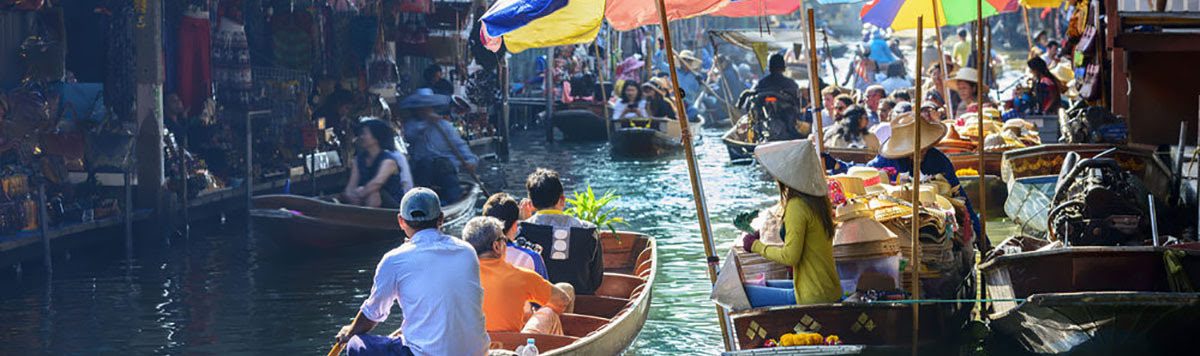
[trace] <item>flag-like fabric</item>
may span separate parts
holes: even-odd
[[[605,0],[502,0],[494,4],[481,19],[484,23],[484,31],[480,34],[486,37],[502,37],[508,51],[517,53],[529,48],[538,48],[592,42],[597,36],[603,20]],[[488,47],[493,50],[499,50],[498,42],[492,39],[485,39],[484,43],[491,42],[497,44]]]
[[[643,26],[660,24],[660,19],[655,0],[608,0],[605,7],[604,16],[612,27],[619,31],[628,31]],[[665,0],[668,20],[679,20],[712,13],[721,9],[730,3],[730,0]]]
[[[940,24],[944,26],[960,25],[977,19],[977,0],[876,0],[865,6],[860,14],[863,21],[882,28],[890,28],[897,31],[917,28],[917,16],[924,16],[926,20],[924,23],[926,28],[934,28],[933,16],[937,16]],[[998,9],[1005,8],[1009,0],[983,0],[983,14],[984,18],[999,14]]]
[[[800,6],[800,1],[796,0],[736,0],[730,2],[727,6],[710,14],[715,16],[734,17],[745,17],[775,15],[783,15],[790,14],[798,10]]]

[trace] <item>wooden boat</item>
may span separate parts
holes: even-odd
[[[963,152],[961,153],[948,153],[947,156],[956,170],[969,169],[978,171],[979,167],[979,157],[977,152]],[[1001,174],[1001,164],[1003,160],[1003,152],[984,152],[984,159],[985,163],[984,170],[985,175],[998,176]]]
[[[1022,300],[995,302],[990,324],[1002,342],[1036,354],[1129,355],[1138,354],[1190,354],[1192,345],[1184,341],[1200,326],[1200,295],[1191,291],[1172,290],[1169,269],[1164,261],[1164,252],[1178,250],[1181,273],[1174,275],[1195,286],[1200,285],[1200,250],[1185,248],[1151,247],[1073,247],[1035,251],[1049,242],[1031,243],[1014,239],[1007,240],[998,251],[1007,248],[1011,251],[990,258],[980,266],[992,298]]]
[[[513,350],[517,347],[525,344],[527,339],[534,338],[541,355],[619,355],[634,341],[643,326],[648,314],[653,284],[658,266],[655,240],[647,235],[628,232],[619,232],[615,235],[603,231],[601,241],[603,247],[605,272],[603,284],[596,290],[595,295],[577,295],[575,303],[575,312],[563,314],[561,318],[565,335],[534,334],[510,332],[489,332],[492,350]]]
[[[608,129],[606,119],[603,113],[603,104],[577,101],[567,105],[565,110],[554,112],[552,118],[553,126],[563,133],[564,140],[571,141],[602,141],[608,139],[606,132]]]
[[[746,142],[746,134],[736,126],[726,132],[722,137],[722,141],[726,146],[732,163],[747,163],[753,160],[753,153],[757,143]],[[824,150],[835,158],[847,162],[862,163],[866,163],[875,158],[877,153],[863,149],[841,148],[834,148],[828,147]]]
[[[1042,236],[1046,235],[1048,214],[1063,161],[1068,152],[1077,152],[1081,159],[1093,157],[1103,152],[1116,148],[1108,157],[1114,158],[1126,169],[1132,172],[1159,199],[1165,200],[1169,191],[1170,177],[1168,168],[1155,155],[1152,147],[1141,145],[1116,146],[1112,145],[1090,144],[1083,145],[1071,144],[1049,144],[1004,152],[1001,169],[1001,178],[1008,184],[1008,198],[1005,202],[1004,209],[1008,217],[1021,226],[1024,233],[1035,236]]]
[[[640,118],[636,119],[625,119],[614,122],[615,127],[611,139],[611,148],[614,154],[630,157],[651,157],[678,150],[682,148],[682,130],[678,121],[658,118]],[[702,123],[689,124],[689,129],[693,138],[699,140],[701,131]]]
[[[910,354],[912,350],[913,304],[874,302],[870,303],[828,303],[755,308],[730,313],[731,324],[730,330],[736,338],[735,350],[723,355],[840,355],[863,354]],[[968,322],[973,303],[919,303],[919,316],[918,347],[922,354],[957,354],[963,326]],[[761,349],[767,339],[778,340],[783,333],[815,332],[825,336],[837,335],[846,344],[838,347],[828,346],[810,346]],[[743,279],[762,273],[768,278],[781,278],[787,275],[782,265],[767,261],[757,254],[739,253],[736,267]],[[957,292],[956,299],[973,299],[975,295],[975,275],[972,271],[964,279]]]
[[[254,208],[249,211],[256,232],[268,235],[281,246],[318,249],[338,248],[372,242],[395,240],[399,243],[404,237],[397,220],[398,210],[362,207],[337,203],[334,196],[316,198],[292,195],[265,195],[254,197],[252,201]],[[458,201],[442,207],[446,225],[460,224],[474,215],[474,208],[481,191],[475,183],[462,182],[464,194]]]

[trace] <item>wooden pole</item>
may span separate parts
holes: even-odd
[[[547,142],[553,142],[554,137],[553,112],[555,100],[554,93],[554,86],[552,78],[555,67],[555,63],[556,47],[549,47],[548,52],[546,65],[544,73],[544,93],[547,100],[544,119],[545,133]]]
[[[921,142],[921,126],[924,119],[921,114],[920,107],[922,99],[922,76],[918,74],[915,78],[915,89],[914,104],[917,109],[914,110],[914,145],[915,149],[913,155],[913,211],[911,228],[912,244],[912,259],[909,263],[912,267],[913,299],[920,299],[920,292],[921,286],[919,277],[920,263],[919,233],[920,225],[919,211],[921,206],[919,194],[921,171],[921,156],[923,152]],[[913,319],[912,344],[912,354],[916,356],[918,352],[919,326],[919,304],[915,303],[912,306]],[[919,16],[917,20],[917,49],[922,48],[923,36],[923,16]],[[916,67],[919,69],[923,60],[923,51],[917,50],[917,56]]]
[[[507,162],[510,156],[510,108],[509,104],[511,87],[511,81],[508,61],[505,54],[502,53],[498,55],[499,59],[499,67],[502,95],[500,118],[499,122],[501,126],[499,129],[503,143],[500,147],[502,160]]]
[[[948,117],[952,119],[955,118],[955,108],[952,102],[951,89],[947,83],[948,75],[945,59],[945,55],[943,51],[943,37],[940,29],[941,27],[940,21],[937,15],[938,7],[938,0],[930,0],[933,6],[935,31],[938,50],[938,58],[940,65],[940,70],[942,77],[944,99]]]
[[[977,116],[979,121],[978,130],[979,142],[977,147],[978,151],[978,180],[980,202],[978,201],[980,230],[975,238],[979,239],[978,246],[986,246],[986,214],[987,210],[986,199],[985,169],[986,165],[984,150],[984,117],[982,112],[984,95],[985,81],[984,71],[985,65],[990,59],[990,53],[985,53],[983,30],[984,26],[982,11],[982,0],[977,0],[977,41],[976,45],[978,49],[977,67]]]
[[[601,64],[599,46],[599,41],[594,41],[594,51],[596,58],[597,72],[600,85],[600,91],[603,101],[603,111],[605,115],[604,120],[606,128],[606,138],[611,139],[611,114],[609,113],[608,100],[604,77],[604,66]]]
[[[823,136],[823,126],[821,109],[823,105],[819,84],[818,69],[818,65],[816,57],[815,42],[814,10],[810,8],[806,12],[807,17],[809,57],[809,69],[810,73],[809,80],[814,105],[812,106],[813,114],[813,126],[816,128],[813,134],[816,138],[816,146],[818,154],[824,153]],[[822,170],[824,173],[824,158],[822,154]]]
[[[675,103],[676,116],[681,128],[682,143],[686,156],[690,181],[699,223],[700,231],[707,260],[707,269],[710,282],[715,284],[717,276],[717,269],[718,259],[714,253],[714,247],[702,183],[695,155],[689,124],[679,86],[673,49],[670,34],[670,28],[666,13],[666,6],[664,0],[656,0],[664,42],[671,82],[673,89],[673,99]],[[716,308],[722,333],[722,338],[726,351],[733,351],[733,345],[730,341],[730,334],[726,319],[726,311],[718,304]]]
[[[1031,59],[1034,55],[1034,47],[1029,19],[1028,14],[1028,9],[1022,5],[1020,8],[1026,32],[1027,41],[1028,45],[1028,55],[1027,59]]]
[[[46,205],[45,184],[38,184],[38,207],[37,211],[38,217],[38,229],[39,227],[43,248],[44,265],[49,275],[52,270],[52,253],[50,241],[50,229],[48,215],[46,209]]]

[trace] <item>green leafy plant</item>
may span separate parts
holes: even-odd
[[[590,186],[583,192],[574,192],[572,198],[565,199],[571,206],[566,211],[566,213],[577,218],[594,224],[599,228],[607,228],[616,236],[615,224],[620,224],[629,225],[622,217],[609,217],[617,208],[606,208],[608,204],[620,198],[615,192],[610,190],[605,192],[602,196],[597,197]]]

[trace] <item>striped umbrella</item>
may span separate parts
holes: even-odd
[[[944,26],[950,26],[959,25],[976,20],[977,13],[976,0],[876,0],[864,6],[860,14],[862,21],[883,28],[890,28],[897,31],[917,28],[917,16],[925,16],[926,20],[931,20],[933,16],[937,16],[937,22]],[[999,14],[998,9],[1005,9],[1011,0],[983,0],[983,14],[984,18]],[[926,21],[923,25],[927,28],[933,28],[935,21]]]
[[[627,31],[645,25],[658,24],[657,9],[642,0],[498,0],[481,18],[483,29],[481,35],[489,49],[497,51],[502,40],[510,52],[516,53],[527,49],[593,42],[605,20],[617,31]],[[728,5],[731,0],[666,0],[667,16],[670,20],[683,19],[712,13]]]

